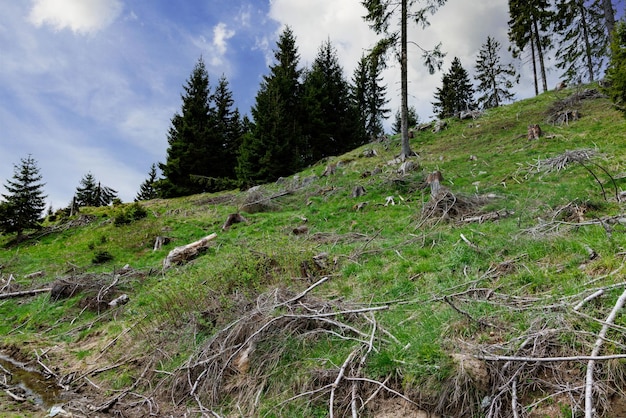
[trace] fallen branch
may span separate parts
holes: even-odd
[[[594,356],[579,356],[545,357],[535,357],[513,356],[505,356],[483,355],[475,355],[474,357],[481,360],[490,361],[499,361],[522,362],[537,362],[541,363],[546,362],[557,362],[580,361],[604,361],[616,359],[626,359],[626,354],[614,354],[616,355]]]
[[[52,288],[39,288],[41,289],[37,289],[22,291],[8,293],[4,293],[0,294],[0,300],[5,299],[16,298],[21,297],[32,296],[41,293],[50,292]]]
[[[626,302],[626,289],[624,291],[617,301],[606,320],[604,325],[601,330],[595,343],[591,354],[591,358],[588,363],[587,367],[585,389],[585,418],[593,418],[593,372],[595,364],[595,357],[597,357],[599,353],[607,332],[611,324],[613,323],[618,311],[623,307]]]

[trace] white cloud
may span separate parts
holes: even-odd
[[[119,0],[34,0],[33,6],[29,15],[29,21],[39,28],[46,23],[51,26],[56,30],[62,30],[68,28],[75,33],[83,34],[96,32],[110,25],[121,13],[124,4]]]
[[[213,28],[213,44],[216,50],[220,55],[224,55],[227,50],[227,41],[235,35],[235,31],[228,29],[226,23],[221,22]]]

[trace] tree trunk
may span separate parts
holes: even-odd
[[[606,26],[609,37],[609,39],[613,40],[613,34],[615,27],[615,21],[614,10],[612,6],[612,0],[602,0],[602,5],[605,21]]]
[[[591,47],[589,36],[589,33],[586,16],[587,12],[585,8],[582,0],[578,2],[579,11],[581,18],[581,23],[585,45],[585,49],[586,63],[588,70],[589,78],[589,82],[594,82],[594,71],[592,58]]]
[[[535,92],[536,96],[539,95],[538,79],[537,72],[537,67],[535,49],[535,45],[534,38],[535,36],[533,31],[531,29],[531,39],[530,43],[531,47],[531,54],[533,70]]]
[[[532,22],[534,31],[537,50],[537,54],[539,59],[542,81],[543,92],[546,92],[548,89],[547,84],[547,80],[544,62],[544,58],[543,49],[541,43],[541,39],[538,24],[536,18],[532,17]]]
[[[408,131],[408,96],[407,43],[408,9],[407,0],[402,0],[401,17],[401,55],[400,59],[401,63],[401,122],[402,148],[400,158],[404,160],[412,155],[413,153],[410,147]]]

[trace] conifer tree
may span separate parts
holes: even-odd
[[[350,92],[352,103],[356,108],[358,129],[362,135],[366,135],[366,131],[368,123],[368,116],[369,112],[367,100],[368,93],[369,65],[369,57],[363,53],[354,71],[352,78],[350,88]]]
[[[408,127],[416,127],[419,122],[419,117],[416,110],[415,106],[410,106],[408,110]],[[397,134],[401,132],[401,113],[399,108],[395,115],[395,119],[392,127],[393,133]]]
[[[560,35],[559,46],[556,54],[557,68],[564,70],[563,77],[566,81],[579,81],[586,80],[592,82],[596,79],[604,65],[608,52],[609,37],[605,27],[604,15],[601,4],[596,0],[589,2],[582,0],[558,0],[556,4],[556,11],[554,18],[556,32]]]
[[[117,197],[117,191],[109,187],[103,185],[95,179],[92,173],[88,172],[80,181],[80,185],[77,187],[75,195],[74,202],[78,207],[90,206],[95,207],[106,206],[112,203]]]
[[[292,174],[304,166],[301,120],[301,89],[300,78],[302,71],[299,67],[299,58],[295,38],[291,29],[287,26],[280,36],[274,53],[275,63],[270,66],[270,74],[264,77],[251,112],[254,120],[253,130],[244,135],[239,152],[237,167],[237,176],[242,185],[253,185],[275,180],[279,177]]]
[[[304,164],[309,164],[328,156],[340,154],[366,142],[364,137],[359,135],[356,108],[350,98],[350,87],[344,76],[336,51],[329,39],[322,44],[310,70],[304,74],[302,103],[304,116],[302,124],[305,135],[307,147],[301,151],[305,157]]]
[[[545,57],[549,49],[552,49],[552,42],[549,31],[549,27],[552,20],[552,13],[549,0],[509,0],[509,38],[514,46],[513,51],[514,58],[520,56],[528,45],[531,49],[530,54],[533,67],[534,80],[535,86],[535,93],[539,95],[538,70],[541,76],[542,86],[544,92],[548,90],[545,63]]]
[[[488,35],[486,43],[482,45],[476,64],[476,80],[480,83],[477,87],[477,91],[482,94],[477,101],[485,109],[499,106],[505,101],[513,100],[514,95],[511,91],[514,82],[518,82],[519,78],[512,64],[504,65],[500,63],[500,58],[499,53],[500,47],[500,43]]]
[[[626,116],[626,22],[621,21],[616,24],[611,43],[611,53],[609,65],[606,74],[606,86],[605,91],[618,109]]]
[[[367,112],[368,117],[366,127],[366,134],[369,138],[374,139],[378,138],[384,134],[383,120],[388,119],[391,109],[385,107],[389,101],[386,96],[386,86],[381,85],[382,79],[381,73],[384,68],[384,63],[379,55],[371,54],[368,60],[368,73],[366,94]],[[409,119],[409,126],[412,126]]]
[[[370,23],[370,27],[377,33],[385,36],[375,47],[373,53],[382,56],[386,55],[387,51],[399,47],[397,54],[400,63],[401,79],[401,120],[402,124],[401,133],[402,149],[400,155],[401,160],[407,158],[414,154],[410,147],[408,129],[408,24],[409,20],[424,27],[428,26],[427,15],[435,13],[439,7],[445,4],[446,0],[401,0],[397,1],[383,0],[361,0],[362,5],[367,9],[367,15],[363,18]],[[426,66],[432,75],[436,69],[440,69],[444,54],[440,51],[440,44],[431,50],[424,49],[416,44],[422,51],[422,57]],[[389,29],[393,19],[398,19],[399,30]]]
[[[211,107],[211,98],[209,82],[209,76],[202,57],[196,64],[184,88],[183,102],[181,112],[174,115],[168,134],[168,145],[166,162],[158,165],[165,177],[156,184],[161,196],[165,198],[188,195],[205,191],[205,186],[196,181],[192,176],[202,176],[209,177],[214,164],[220,164],[219,157],[215,158],[215,132],[211,127],[211,117],[214,111]]]
[[[457,115],[463,111],[475,109],[476,106],[473,97],[474,90],[469,78],[467,71],[463,68],[459,59],[455,57],[451,65],[449,72],[445,74],[442,79],[442,86],[436,90],[435,98],[436,100],[433,104],[433,111],[440,119]]]
[[[14,164],[14,173],[12,179],[7,181],[4,187],[8,193],[1,196],[5,200],[0,203],[0,231],[7,233],[17,233],[17,241],[21,240],[24,230],[33,229],[38,229],[41,225],[41,215],[45,208],[45,200],[46,196],[42,193],[44,184],[40,182],[42,178],[39,171],[36,161],[30,155],[26,158],[21,160],[20,166]]]
[[[155,186],[157,179],[157,164],[152,164],[149,171],[148,178],[140,185],[140,189],[135,198],[135,202],[154,199],[158,197],[158,193]]]

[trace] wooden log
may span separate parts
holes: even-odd
[[[50,292],[52,288],[39,288],[41,289],[37,289],[22,291],[15,292],[5,293],[0,294],[0,300],[3,299],[8,299],[13,298],[30,296],[35,295],[41,293]]]
[[[181,264],[194,258],[208,247],[210,242],[217,237],[217,233],[213,233],[193,243],[174,248],[165,259],[163,265],[165,269],[169,268],[176,264]]]

